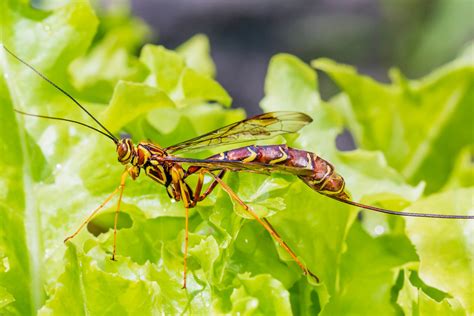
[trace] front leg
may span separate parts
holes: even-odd
[[[119,196],[115,213],[114,220],[113,251],[111,259],[115,261],[116,251],[117,227],[118,220],[118,216],[120,209],[121,202],[125,186],[125,182],[128,175],[132,176],[136,175],[137,170],[132,167],[126,167],[124,172],[122,174],[120,184],[106,199],[103,203],[96,208],[82,223],[78,229],[71,235],[65,238],[64,243],[66,243],[77,235],[94,217],[118,192]],[[138,171],[139,174],[139,168]]]

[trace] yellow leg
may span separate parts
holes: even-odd
[[[281,237],[271,224],[268,219],[264,218],[261,219],[266,222],[268,225],[280,239],[286,247],[286,250],[292,252],[289,254],[293,253],[292,258],[296,257],[296,255],[286,243],[281,238]],[[310,270],[303,266],[298,263],[300,261],[295,260],[303,270],[304,275],[308,274],[312,277],[319,283],[319,278],[313,273]]]
[[[176,190],[178,191],[185,207],[185,239],[184,258],[183,281],[183,285],[182,289],[186,289],[187,271],[187,264],[188,246],[189,224],[189,208],[194,206],[192,199],[192,194],[191,190],[188,185],[184,181],[181,173],[182,169],[181,170],[176,168],[171,170]]]
[[[125,180],[128,173],[128,171],[125,171],[122,175],[121,185],[117,188],[106,198],[104,202],[97,207],[82,223],[79,227],[73,234],[69,236],[64,239],[64,243],[65,243],[75,237],[93,218],[110,200],[120,191],[123,192],[123,184]]]
[[[117,207],[115,212],[114,225],[114,235],[113,248],[113,252],[111,260],[115,261],[116,249],[117,228],[118,218],[122,198],[124,189],[125,187],[125,181],[129,173],[127,169],[122,175],[120,185],[117,189],[119,192],[119,198],[117,203]]]
[[[69,236],[64,239],[64,243],[65,243],[76,236],[83,228],[84,226],[88,224],[98,211],[102,209],[113,197],[119,190],[119,188],[116,188],[113,193],[107,197],[107,199],[88,216],[87,218],[73,234]]]
[[[188,245],[188,241],[189,221],[189,208],[187,207],[185,207],[185,240],[184,257],[184,261],[183,280],[183,285],[182,289],[186,289],[187,273],[187,263]]]
[[[210,172],[207,172],[212,175],[215,179],[229,195],[229,196],[242,206],[252,217],[264,227],[279,244],[283,247],[302,270],[305,275],[309,275],[313,277],[319,283],[319,278],[314,274],[298,259],[296,255],[291,249],[281,238],[266,219],[261,219],[249,206],[245,204],[229,186],[221,179],[217,176]]]
[[[208,187],[205,192],[201,194],[204,182],[204,176],[206,172],[210,172],[203,169],[202,168],[198,175],[198,180],[196,186],[194,190],[193,197],[192,201],[189,202],[189,206],[190,208],[194,207],[197,203],[205,199],[214,189],[218,183],[215,179]],[[222,179],[226,171],[227,170],[221,170],[217,176]],[[184,180],[183,178],[183,182],[185,182]]]
[[[198,197],[196,202],[204,200],[214,189],[218,183],[216,180],[214,180],[203,194]],[[224,177],[226,170],[222,170],[217,174],[217,178],[218,176],[221,180]],[[202,172],[203,175],[206,172]]]

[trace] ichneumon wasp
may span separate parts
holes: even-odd
[[[117,221],[126,179],[130,176],[134,181],[140,174],[142,169],[148,177],[164,186],[170,198],[183,202],[185,209],[185,234],[183,280],[183,288],[186,288],[189,209],[195,207],[197,203],[205,199],[218,185],[253,218],[262,225],[299,266],[305,275],[311,275],[318,283],[320,279],[300,261],[295,253],[282,239],[266,218],[261,218],[222,180],[227,171],[242,171],[266,174],[274,172],[287,173],[297,176],[316,192],[346,204],[373,211],[402,216],[454,219],[474,219],[472,215],[451,215],[394,211],[352,201],[346,189],[344,180],[330,163],[314,153],[289,147],[285,145],[246,146],[222,152],[205,159],[193,159],[180,157],[175,154],[193,152],[219,146],[271,138],[278,135],[294,133],[313,121],[308,115],[298,112],[285,111],[264,113],[229,125],[175,145],[164,148],[150,142],[141,142],[135,145],[129,137],[118,139],[71,95],[29,64],[4,47],[9,54],[29,68],[65,95],[97,123],[101,129],[71,119],[26,113],[16,109],[19,114],[79,124],[93,130],[111,139],[115,144],[119,162],[125,166],[119,186],[88,216],[74,233],[66,238],[65,242],[75,237],[84,227],[115,195],[119,194],[115,215],[112,260],[115,260],[116,248]],[[187,178],[195,174],[198,178],[194,190],[187,182]],[[209,175],[213,180],[204,191],[204,175]],[[184,164],[190,166],[185,169]]]

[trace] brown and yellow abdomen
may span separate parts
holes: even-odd
[[[231,150],[209,157],[211,159],[230,161],[241,161],[245,163],[256,162],[273,165],[284,165],[299,168],[312,170],[312,174],[307,176],[299,176],[305,183],[317,192],[327,195],[335,196],[344,199],[349,199],[349,195],[345,190],[345,183],[343,178],[335,172],[334,167],[328,162],[313,153],[288,147],[285,145],[268,145],[266,146],[251,146],[243,147]]]

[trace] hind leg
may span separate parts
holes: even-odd
[[[248,213],[260,224],[267,230],[270,234],[290,256],[296,262],[303,272],[304,275],[309,275],[319,283],[319,278],[313,273],[299,260],[297,256],[291,248],[284,242],[280,236],[272,226],[268,220],[264,218],[260,218],[249,206],[245,204],[231,188],[221,179],[217,176],[210,172],[207,173],[211,174],[214,178],[229,195],[232,199],[241,205],[244,209]]]

